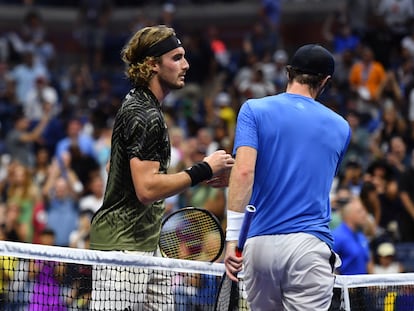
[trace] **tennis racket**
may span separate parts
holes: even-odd
[[[224,248],[224,234],[220,223],[216,217],[212,213],[205,209],[194,207],[186,207],[174,212],[165,218],[162,224],[159,245],[161,253],[164,257],[180,259],[205,261],[212,262],[216,261],[220,256]]]
[[[216,311],[234,311],[239,310],[239,283],[235,282],[228,278],[225,271],[222,277],[218,292],[216,299],[215,308]],[[240,257],[242,253],[249,229],[251,222],[256,211],[256,208],[252,205],[247,205],[245,210],[245,214],[239,237],[238,243],[236,249],[236,255]]]

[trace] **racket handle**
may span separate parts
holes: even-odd
[[[241,257],[242,255],[242,250],[238,247],[236,245],[235,252],[237,257]]]
[[[254,215],[255,215],[256,210],[255,206],[251,205],[247,205],[245,209],[245,213],[240,233],[237,247],[241,253],[244,247],[248,233],[250,225]]]

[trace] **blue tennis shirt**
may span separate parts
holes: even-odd
[[[248,237],[263,235],[284,234],[302,232],[313,234],[332,247],[333,241],[329,225],[331,210],[329,200],[329,194],[332,182],[349,142],[351,132],[348,123],[342,117],[313,99],[295,94],[283,93],[277,95],[246,101],[242,106],[238,115],[234,148],[234,155],[240,146],[248,146],[257,150],[257,158],[254,184],[250,203],[256,206],[257,211],[250,228]]]

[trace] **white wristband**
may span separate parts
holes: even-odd
[[[226,237],[226,241],[238,241],[244,217],[244,213],[228,210],[227,213],[227,220]]]

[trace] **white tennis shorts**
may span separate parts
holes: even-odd
[[[247,291],[247,299],[252,310],[259,311],[277,310],[300,311],[316,310],[321,311],[329,309],[333,293],[334,279],[333,269],[329,260],[336,259],[336,265],[340,264],[339,256],[333,253],[327,244],[316,237],[305,233],[293,233],[295,234],[271,235],[254,237],[247,240],[243,253],[244,259],[245,282]]]
[[[92,293],[91,297],[90,310],[95,311],[101,310],[126,311],[147,311],[151,310],[170,311],[174,311],[174,301],[171,284],[172,274],[167,271],[161,271],[132,267],[108,266],[102,265],[94,265],[92,273]],[[128,252],[142,255],[153,256],[154,252]]]

